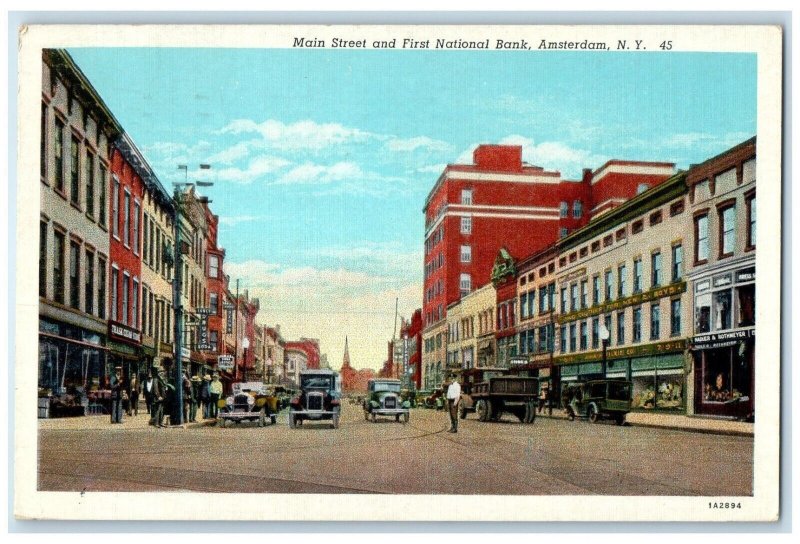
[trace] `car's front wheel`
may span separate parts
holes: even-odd
[[[594,405],[590,405],[588,409],[588,418],[591,423],[597,423],[599,419],[599,414],[597,409]]]

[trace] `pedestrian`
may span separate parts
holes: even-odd
[[[208,420],[210,412],[210,388],[211,376],[207,374],[203,376],[203,380],[200,386],[200,399],[202,408],[203,418]]]
[[[151,404],[151,409],[153,425],[160,428],[164,427],[163,423],[167,386],[164,379],[164,369],[158,369],[156,377],[152,379],[152,386],[151,393],[152,397]]]
[[[194,400],[193,398],[191,381],[188,374],[188,371],[184,371],[181,382],[183,394],[183,419],[184,423],[193,421],[191,417],[191,411]]]
[[[200,401],[200,390],[202,383],[201,377],[194,375],[191,379],[192,397],[192,401],[190,411],[190,421],[195,423]]]
[[[457,432],[458,420],[458,408],[460,403],[461,391],[460,385],[456,377],[453,377],[449,386],[448,386],[446,395],[448,404],[451,427],[447,432],[455,433]]]
[[[130,381],[129,390],[128,397],[129,395],[129,407],[128,416],[133,415],[138,416],[138,402],[140,394],[140,389],[141,387],[139,381],[136,376],[133,376]]]
[[[124,388],[123,390],[122,367],[116,367],[113,375],[110,381],[111,393],[111,423],[113,424],[122,423],[123,398]]]
[[[210,409],[209,416],[212,418],[216,418],[218,414],[218,402],[222,395],[223,387],[222,389],[222,384],[219,380],[219,374],[215,373],[209,386],[210,398]]]
[[[538,408],[538,413],[542,413],[545,406],[548,402],[549,398],[549,387],[545,384],[541,389],[539,397]]]
[[[153,367],[148,374],[143,385],[142,390],[146,405],[147,412],[150,416],[149,424],[154,425],[153,395],[153,391],[154,383],[157,378],[157,372],[156,367]]]

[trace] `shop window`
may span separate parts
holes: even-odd
[[[752,387],[750,366],[747,362],[749,348],[743,343],[739,349],[718,349],[705,351],[703,370],[703,403],[730,403],[749,396]]]
[[[711,293],[700,294],[695,296],[695,333],[706,333],[711,331]]]
[[[632,408],[642,410],[654,410],[683,411],[684,405],[685,379],[683,375],[673,370],[664,375],[655,369],[651,370],[632,372]]]
[[[732,302],[731,290],[724,290],[714,293],[714,330],[725,330],[731,328],[731,300]]]
[[[738,307],[737,325],[741,327],[755,325],[755,284],[741,286],[736,288]]]

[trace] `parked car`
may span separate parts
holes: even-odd
[[[510,413],[514,415],[523,423],[534,423],[536,414],[536,402],[538,394],[538,378],[521,376],[511,375],[507,369],[493,368],[472,368],[462,372],[462,393],[459,414],[461,419],[465,419],[468,413],[476,412],[480,421],[498,421],[504,413]]]
[[[300,371],[300,385],[299,394],[291,400],[288,418],[290,428],[295,428],[308,420],[318,421],[323,420],[330,420],[333,428],[339,428],[341,401],[341,385],[338,373],[332,370],[321,369]]]
[[[426,398],[424,404],[426,408],[434,408],[438,410],[444,409],[445,404],[444,401],[445,393],[444,388],[439,388],[432,391],[430,395]]]
[[[381,379],[372,379],[368,381],[368,388],[367,395],[362,404],[365,419],[375,422],[378,416],[394,416],[396,421],[402,420],[406,424],[409,420],[410,404],[410,400],[404,400],[401,395],[401,381],[396,379]]]
[[[573,421],[576,417],[587,418],[590,422],[595,423],[602,419],[613,419],[619,426],[624,424],[626,414],[631,411],[632,389],[632,382],[622,379],[600,379],[586,382],[573,384],[565,389],[565,408],[569,420]]]
[[[277,419],[277,398],[273,392],[267,390],[266,386],[260,382],[241,382],[232,384],[233,394],[218,401],[218,420],[223,428],[227,422],[233,421],[238,424],[244,421],[257,421],[260,427],[266,426],[267,419],[274,425]]]

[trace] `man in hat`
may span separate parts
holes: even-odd
[[[193,421],[191,418],[191,409],[194,402],[192,387],[191,381],[187,370],[184,370],[181,383],[183,390],[183,422],[189,422]]]
[[[200,404],[200,388],[202,384],[202,381],[200,377],[194,374],[191,379],[191,383],[192,399],[189,416],[189,422],[195,422],[198,409],[198,405]]]
[[[209,416],[213,418],[217,418],[218,408],[217,403],[221,397],[223,390],[222,383],[220,382],[218,373],[214,373],[213,378],[209,386],[210,396],[210,411]]]
[[[154,397],[153,392],[154,384],[157,380],[158,368],[153,365],[144,382],[142,389],[146,405],[147,413],[150,414],[150,419],[149,424],[155,424],[154,411],[153,407]]]
[[[165,373],[163,369],[159,368],[157,372],[157,376],[153,379],[151,408],[153,416],[153,424],[159,428],[164,427],[163,423],[165,398],[166,394]]]
[[[111,424],[122,423],[122,412],[123,408],[122,404],[123,398],[123,389],[122,368],[121,366],[117,366],[111,378]]]
[[[202,407],[203,418],[208,420],[210,412],[210,387],[211,377],[209,374],[205,374],[202,381],[200,385],[200,400]]]

